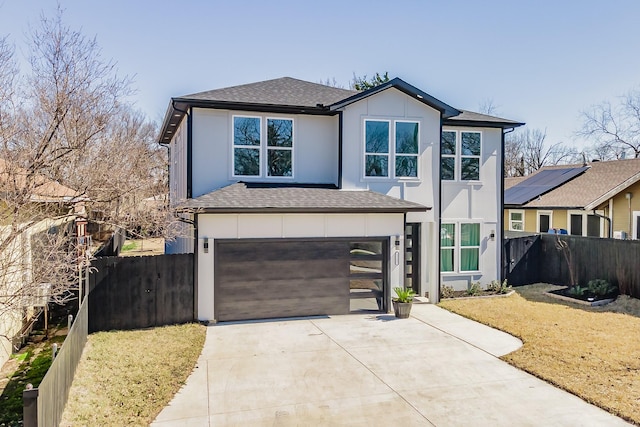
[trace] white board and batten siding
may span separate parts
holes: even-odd
[[[180,124],[175,131],[169,147],[170,201],[174,207],[185,201],[187,196],[187,120],[185,119]],[[193,253],[193,241],[191,227],[187,224],[176,221],[175,229],[177,234],[175,238],[165,242],[165,253],[169,254],[188,253]]]
[[[480,181],[442,181],[441,210],[442,222],[458,222],[470,221],[480,223],[480,246],[479,273],[464,273],[448,272],[442,273],[441,281],[445,285],[452,286],[457,290],[465,290],[471,282],[479,281],[484,286],[494,280],[499,280],[500,276],[502,250],[499,237],[502,226],[502,216],[500,192],[501,187],[502,137],[502,130],[494,128],[480,128],[445,126],[442,130],[481,132]],[[489,237],[493,231],[495,235],[493,240]]]
[[[198,258],[198,304],[197,315],[199,320],[215,320],[214,305],[214,244],[216,239],[271,238],[278,239],[311,238],[329,238],[390,237],[390,245],[394,245],[395,235],[402,235],[404,228],[404,214],[202,214],[198,214],[198,240],[197,244]],[[403,283],[403,272],[404,256],[403,251],[399,250],[398,264],[395,263],[395,247],[391,246],[389,264],[392,288]],[[208,243],[208,252],[203,251],[205,239]]]
[[[407,222],[421,223],[421,250],[421,289],[435,295],[439,285],[438,271],[436,253],[438,246],[437,222],[439,193],[439,178],[440,112],[408,96],[395,88],[391,88],[345,107],[343,114],[343,164],[342,187],[347,190],[370,190],[401,199],[418,203],[431,208],[428,212],[407,212]],[[419,123],[418,178],[393,178],[365,177],[365,120],[385,120],[392,124],[398,121],[410,121]]]
[[[316,184],[338,184],[338,117],[281,114],[244,111],[216,110],[193,108],[192,113],[193,128],[192,135],[192,197],[197,197],[239,181],[252,182],[303,183]],[[293,120],[293,177],[287,177],[239,177],[233,176],[233,163],[232,140],[234,116],[261,117],[263,125],[267,118],[285,118]]]

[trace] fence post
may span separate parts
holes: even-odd
[[[39,392],[37,388],[34,389],[32,385],[28,384],[26,389],[23,392],[23,427],[38,427],[38,404],[37,406],[38,396]]]

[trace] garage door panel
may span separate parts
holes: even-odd
[[[349,309],[348,296],[330,296],[300,299],[298,298],[284,298],[277,300],[243,300],[242,304],[226,302],[218,306],[218,310],[222,310],[224,314],[219,320],[223,321],[244,320],[283,317],[290,317],[320,315],[326,315],[345,314]]]
[[[342,259],[328,259],[306,260],[285,260],[279,261],[233,262],[221,263],[217,272],[226,278],[241,277],[245,280],[251,281],[285,279],[296,280],[303,280],[311,278],[347,277],[349,266],[349,261],[343,257]]]
[[[230,300],[249,299],[253,301],[263,301],[274,299],[274,294],[280,295],[280,300],[295,298],[301,299],[316,298],[335,295],[341,298],[348,298],[349,294],[349,280],[346,278],[324,278],[322,279],[311,279],[300,282],[284,280],[254,281],[227,281],[218,296],[226,300]]]
[[[345,257],[345,251],[349,250],[348,242],[330,242],[318,240],[320,241],[300,241],[294,242],[290,241],[278,242],[256,242],[252,243],[246,242],[223,243],[218,258],[221,262],[236,262],[241,260],[250,261],[273,261],[286,259],[296,261],[296,260],[317,259],[337,259]]]

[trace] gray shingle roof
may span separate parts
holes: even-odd
[[[465,110],[460,110],[462,114],[446,119],[445,123],[452,125],[473,122],[478,122],[489,125],[493,124],[500,127],[516,127],[524,125],[524,123],[507,119]]]
[[[269,105],[315,107],[319,104],[327,106],[358,93],[357,91],[348,90],[305,81],[289,77],[285,77],[276,79],[206,91],[180,97],[178,99],[226,102]]]
[[[593,209],[614,195],[622,191],[630,185],[640,180],[640,159],[629,159],[623,160],[593,162],[589,164],[589,169],[580,175],[534,200],[522,205],[524,207],[547,208],[572,208]],[[583,166],[579,165],[547,166],[540,170],[543,170]]]
[[[445,124],[454,125],[511,128],[523,125],[523,123],[482,114],[456,109],[398,78],[393,79],[379,86],[362,92],[326,86],[322,84],[309,82],[289,77],[275,79],[218,89],[186,95],[172,99],[164,118],[158,141],[165,144],[170,142],[174,131],[184,117],[186,111],[191,106],[206,108],[239,109],[247,110],[291,113],[300,114],[319,114],[326,115],[336,114],[336,110],[384,90],[393,87],[422,102],[441,111],[445,120]]]
[[[416,203],[403,200],[370,191],[351,191],[328,188],[309,187],[300,185],[267,187],[263,184],[255,184],[238,182],[193,199],[189,199],[181,207],[185,210],[192,209],[201,210],[205,212],[234,213],[259,211],[278,212],[371,212],[388,213],[416,211],[426,211],[431,208]]]

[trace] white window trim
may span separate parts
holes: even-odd
[[[592,211],[587,212],[582,210],[567,210],[567,231],[568,235],[571,235],[571,215],[582,215],[582,232],[581,236],[587,236],[588,224],[588,216],[592,215]],[[599,237],[602,237],[604,234],[604,222],[603,218],[599,218],[600,220],[600,226]],[[604,215],[604,210],[597,210],[596,213],[600,215]]]
[[[362,176],[361,180],[384,181],[409,181],[416,182],[421,180],[420,153],[421,130],[422,125],[420,120],[399,119],[397,120],[381,118],[364,118],[362,126]],[[386,154],[382,153],[370,153],[366,151],[366,122],[386,122],[389,124],[388,145],[388,151]],[[413,123],[418,124],[418,152],[415,154],[400,154],[396,153],[396,124],[400,122],[405,123]],[[366,175],[366,159],[367,155],[387,156],[388,162],[388,176],[370,176]],[[397,176],[395,162],[396,156],[405,157],[416,157],[417,161],[417,177],[405,176]]]
[[[482,274],[483,269],[482,262],[482,247],[484,223],[480,220],[472,219],[447,220],[443,219],[441,224],[454,224],[454,234],[455,232],[453,249],[454,251],[454,271],[440,271],[440,274],[449,276],[456,275],[475,275]],[[461,258],[460,256],[462,247],[461,244],[461,224],[479,224],[480,229],[479,244],[478,246],[466,246],[463,248],[478,248],[478,270],[462,270],[460,267]],[[443,248],[438,239],[439,250],[453,248],[448,246]]]
[[[508,217],[509,225],[509,230],[512,231],[525,231],[525,210],[511,209],[508,211],[509,219]],[[522,216],[522,221],[521,219],[522,225],[522,229],[520,230],[514,229],[512,226],[512,220],[513,222],[511,215],[513,213],[520,213]]]
[[[640,211],[632,211],[632,233],[631,239],[636,240],[637,240],[637,231],[638,233],[637,225],[638,217],[640,217]]]
[[[455,155],[447,154],[442,154],[440,149],[440,158],[455,158],[454,165],[454,180],[445,180],[440,178],[441,182],[476,183],[482,183],[482,161],[484,145],[484,133],[480,130],[471,129],[465,130],[459,129],[443,128],[441,132],[454,132],[456,135],[456,144]],[[480,135],[480,155],[462,155],[462,133],[476,133]],[[479,163],[478,178],[477,180],[465,180],[461,179],[462,165],[462,158],[477,158]],[[442,144],[442,136],[441,134],[440,145]]]
[[[419,120],[410,120],[404,119],[402,120],[395,120],[393,123],[393,177],[400,180],[409,180],[414,181],[419,180],[421,175],[420,160],[420,150],[421,130],[421,126]],[[397,153],[396,141],[397,123],[409,123],[418,125],[417,148],[417,153],[413,154]],[[416,157],[416,168],[417,168],[415,177],[409,176],[396,176],[396,157]]]
[[[261,140],[261,146],[264,145],[264,158],[265,160],[264,165],[264,176],[271,179],[292,179],[295,175],[295,142],[295,122],[293,118],[285,117],[278,117],[266,116],[264,122],[265,122],[264,137],[264,144],[262,144],[262,137]],[[292,147],[276,147],[270,148],[267,141],[268,135],[268,120],[290,120],[292,127]],[[275,176],[269,175],[268,158],[268,150],[274,150],[291,151],[291,176]]]
[[[262,115],[242,114],[233,114],[231,117],[231,149],[230,172],[232,178],[249,179],[289,180],[293,180],[295,176],[295,139],[295,120],[291,117],[283,117]],[[281,120],[290,120],[292,123],[292,148],[286,147],[272,148],[278,150],[291,150],[292,162],[292,172],[291,176],[273,176],[268,174],[268,160],[267,131],[268,119]],[[235,117],[244,118],[257,118],[260,122],[260,146],[255,146],[235,145]],[[259,175],[235,175],[235,148],[247,148],[259,150]]]
[[[544,232],[540,231],[540,216],[543,215],[548,215],[549,217],[549,225],[550,229],[553,229],[553,211],[543,210],[538,210],[536,216],[536,232],[546,233],[549,231],[548,230]]]

